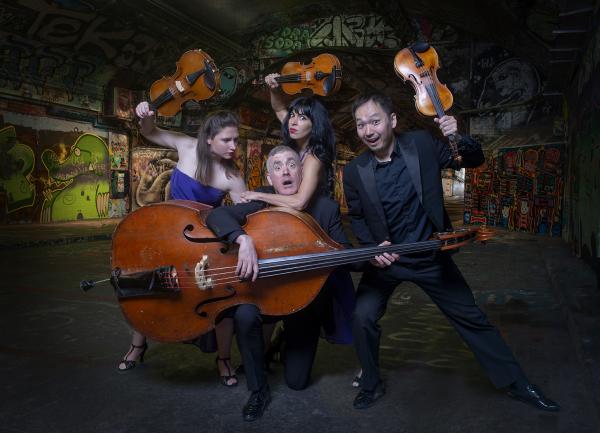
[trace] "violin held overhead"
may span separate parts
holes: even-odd
[[[185,52],[176,63],[176,72],[172,75],[155,81],[150,88],[150,108],[164,116],[174,116],[181,110],[184,103],[189,100],[199,101],[209,99],[219,90],[220,82],[220,73],[211,57],[204,51],[198,49]]]
[[[436,116],[441,119],[453,104],[453,96],[447,86],[439,82],[436,71],[440,68],[438,55],[434,48],[425,42],[419,42],[401,50],[396,55],[394,61],[395,72],[406,82],[407,81],[412,85],[415,91],[415,106],[418,112],[426,116]],[[449,135],[449,141],[453,158],[460,163],[461,159],[457,149],[457,139],[456,135]]]
[[[134,329],[152,339],[166,342],[187,341],[211,330],[220,314],[232,306],[249,303],[257,305],[264,315],[288,315],[307,306],[317,295],[332,270],[339,265],[369,260],[382,253],[406,253],[457,248],[473,240],[487,241],[492,232],[483,228],[437,234],[431,240],[416,243],[352,249],[345,249],[329,238],[310,216],[287,208],[272,208],[249,215],[244,229],[253,238],[259,259],[259,275],[256,281],[242,281],[236,276],[237,248],[229,248],[204,225],[204,211],[211,208],[193,201],[173,200],[140,208],[126,216],[115,229],[112,247],[112,283],[116,290],[123,314]],[[87,290],[92,286],[81,287]]]
[[[328,96],[338,91],[341,85],[342,71],[339,59],[334,54],[324,53],[313,58],[310,63],[304,64],[297,62],[289,62],[284,65],[281,71],[281,75],[275,79],[286,94],[293,95],[299,93],[305,89],[310,89],[314,94],[322,96]],[[264,84],[263,78],[254,81],[255,84]]]

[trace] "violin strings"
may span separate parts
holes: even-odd
[[[428,82],[425,86],[431,99],[433,104],[436,109],[436,112],[440,117],[444,111],[443,109],[443,105],[440,100],[439,95],[433,83],[433,79],[431,74],[429,70],[428,70],[423,67],[418,68],[420,69],[422,76],[428,77]]]
[[[434,105],[436,109],[436,113],[440,116],[444,113],[444,109],[439,94],[435,88],[432,76],[429,70],[427,70],[423,67],[419,67],[420,71],[429,78],[429,84],[425,85],[431,100]],[[449,136],[449,139],[452,156],[455,160],[458,156],[458,151],[456,145],[453,140]]]
[[[289,83],[301,81],[301,74],[298,73],[296,74],[283,75],[276,78],[277,83]]]

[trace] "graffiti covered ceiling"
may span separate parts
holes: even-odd
[[[147,89],[153,81],[174,71],[176,59],[187,49],[201,48],[210,53],[222,71],[221,96],[212,102],[233,106],[248,101],[268,108],[268,92],[250,84],[255,76],[278,70],[287,60],[302,61],[324,51],[333,52],[341,59],[344,73],[342,90],[327,100],[336,128],[342,132],[352,125],[349,107],[350,101],[360,91],[378,89],[390,92],[403,115],[400,127],[413,127],[427,123],[413,112],[412,89],[395,76],[392,65],[395,52],[413,41],[426,40],[435,44],[443,61],[438,75],[455,93],[455,110],[464,112],[514,103],[538,96],[547,89],[560,93],[568,83],[598,2],[582,0],[576,8],[568,0],[458,0],[454,1],[424,0],[418,2],[374,0],[326,0],[300,3],[287,0],[220,0],[206,1],[168,0],[53,0],[2,0],[0,4],[2,41],[0,77],[4,94],[59,102],[59,93],[76,100],[79,106],[97,110],[108,87],[121,87],[137,90]],[[525,90],[511,84],[510,92],[501,87],[509,84],[511,76],[526,83]],[[490,67],[503,63],[503,69]]]

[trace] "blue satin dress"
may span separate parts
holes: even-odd
[[[211,186],[204,185],[196,179],[189,176],[178,169],[174,167],[170,181],[170,199],[177,199],[194,201],[215,207],[219,207],[221,205],[226,192]],[[200,348],[203,352],[212,353],[217,351],[217,344],[215,331],[213,330],[190,342]]]
[[[174,168],[171,176],[170,197],[172,199],[178,199],[195,201],[215,207],[220,206],[224,197],[227,192],[210,186],[204,185],[196,179],[189,176],[182,172],[177,167]]]

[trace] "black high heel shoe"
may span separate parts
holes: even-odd
[[[127,356],[131,353],[136,349],[143,349],[138,357],[140,363],[143,363],[145,353],[148,347],[147,341],[143,343],[145,344],[139,346],[132,344],[131,345],[130,349],[125,356],[123,360],[119,363],[118,368],[119,371],[126,371],[132,369],[136,366],[136,360],[127,360]]]
[[[234,369],[234,373],[232,374],[231,368],[227,361],[230,361],[230,358],[221,358],[217,356],[215,361],[217,366],[218,373],[222,384],[227,387],[234,387],[238,385],[238,379],[236,375]],[[227,368],[228,375],[221,375],[220,371],[218,367],[218,363],[219,361],[223,362]],[[233,383],[228,383],[232,379],[236,381]]]

